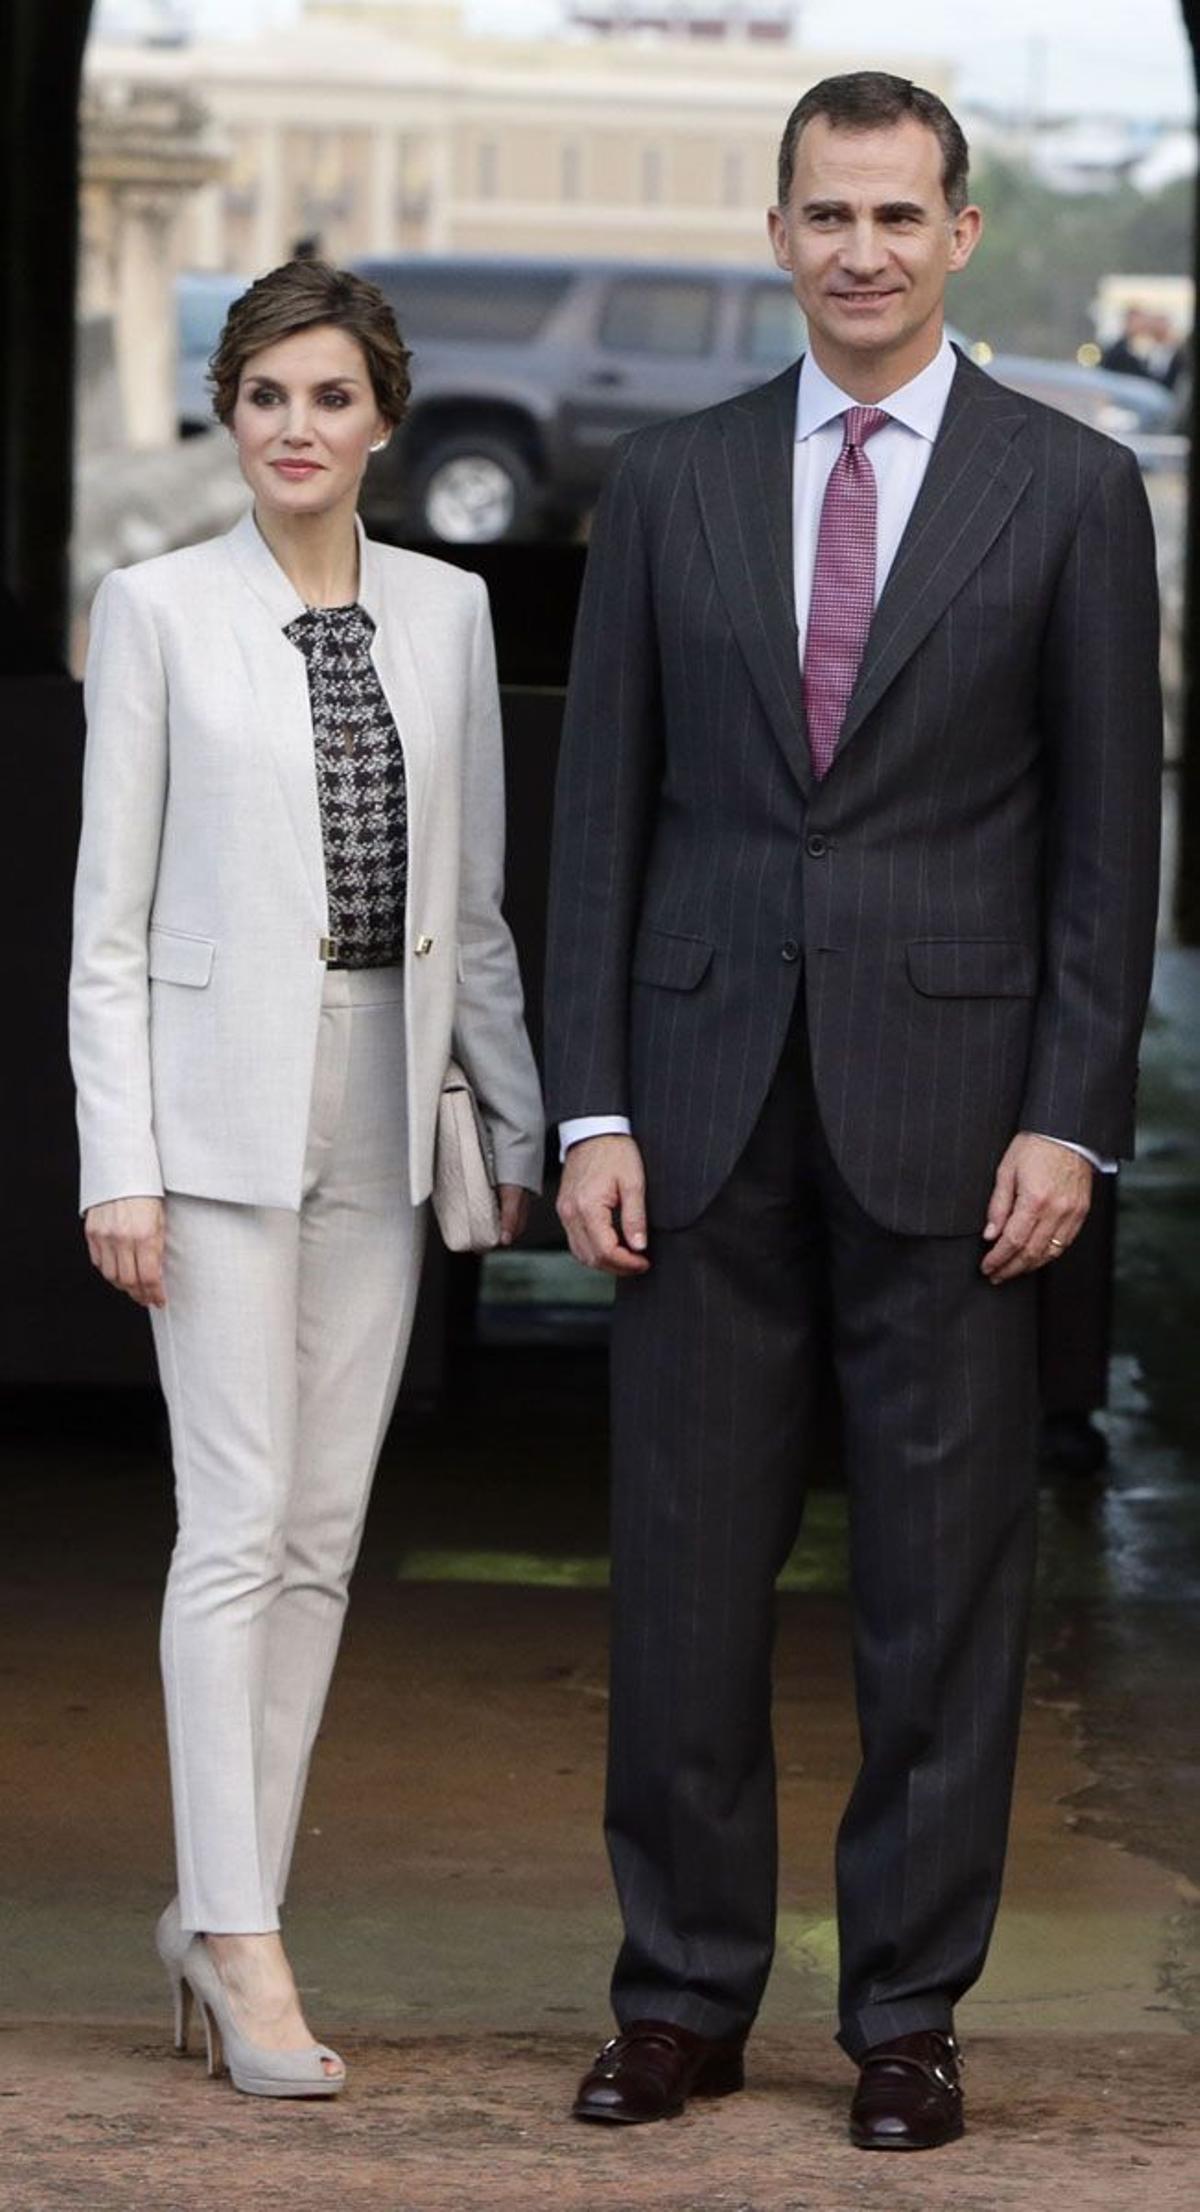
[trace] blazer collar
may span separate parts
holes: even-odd
[[[262,536],[251,507],[238,521],[226,536],[227,547],[242,576],[280,629],[305,611],[305,604]],[[358,545],[359,577],[357,600],[378,626],[383,611],[378,555],[356,514],[355,527]]]
[[[889,418],[933,444],[939,431],[958,362],[951,341],[944,337],[932,361],[911,380],[877,403]],[[799,372],[796,435],[799,442],[860,403],[833,382],[811,353],[804,357]]]
[[[238,579],[268,618],[265,636],[257,622],[234,625],[251,690],[258,704],[258,729],[277,775],[313,900],[315,935],[326,929],[328,912],[323,844],[315,775],[307,662],[284,634],[285,626],[305,611],[305,604],[265,542],[250,509],[227,534],[225,542]],[[412,715],[404,712],[412,691],[403,687],[380,644],[387,639],[382,619],[382,582],[379,557],[356,517],[360,566],[358,600],[376,623],[372,653],[402,735],[413,727],[421,740],[428,714],[422,703]],[[406,744],[406,769],[413,758]]]
[[[703,524],[722,598],[778,741],[806,795],[815,791],[804,716],[794,598],[792,481],[800,361],[770,382],[712,415],[710,435],[695,447],[695,474]],[[1013,442],[1025,419],[1021,400],[985,375],[956,350],[956,370],[925,476],[874,618],[835,760],[994,542],[1029,480],[1032,466]]]
[[[1021,399],[998,384],[960,354],[941,427],[914,507],[877,607],[833,764],[993,545],[1029,482],[1033,467],[1016,438],[1026,419]]]
[[[814,787],[800,682],[793,574],[792,481],[799,361],[769,382],[711,416],[711,437],[697,441],[694,458],[696,488],[709,552],[726,609],[775,734],[797,779],[808,794]]]

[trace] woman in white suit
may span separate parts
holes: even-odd
[[[542,1164],[542,1115],[512,942],[502,917],[503,789],[498,697],[486,595],[480,581],[441,562],[368,541],[354,511],[367,458],[404,415],[408,357],[383,294],[356,276],[296,261],[260,280],[231,309],[213,364],[216,415],[232,432],[254,506],[227,536],[110,574],[95,601],[85,689],[88,733],[71,992],[85,1231],[92,1259],[108,1280],[149,1309],[172,1437],[180,1525],[164,1605],[162,1648],[180,1889],[157,1937],[176,1995],[176,2039],[185,2044],[192,1996],[203,2005],[211,2068],[262,2095],[336,2094],[346,2069],[307,2029],[278,1929],[306,1772],[328,1688],[372,1477],[403,1369],[420,1267],[439,1093],[451,1048],[474,1082],[493,1149],[504,1243],[519,1233]]]

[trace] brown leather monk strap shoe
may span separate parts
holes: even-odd
[[[603,2047],[581,2083],[572,2110],[576,2118],[622,2124],[641,2124],[681,2114],[689,2096],[723,2096],[744,2086],[743,2040],[706,2038],[672,2023],[643,2020],[632,2023]]]
[[[964,2134],[963,2097],[960,2075],[961,2056],[953,2034],[921,2029],[869,2048],[860,2061],[860,2076],[850,2113],[850,2138],[857,2147],[875,2150],[922,2150],[936,2148]]]

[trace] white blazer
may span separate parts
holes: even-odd
[[[109,574],[96,597],[84,687],[88,727],[70,995],[70,1031],[81,1149],[81,1209],[123,1195],[178,1193],[298,1209],[329,926],[306,661],[282,630],[304,607],[248,513],[228,535]],[[499,1180],[540,1188],[544,1123],[512,940],[502,916],[504,805],[499,705],[487,595],[481,581],[438,560],[368,541],[359,523],[360,602],[376,623],[372,654],[404,748],[409,836],[404,966],[411,1199],[418,1204],[431,1190],[437,1100],[451,1045],[474,1082],[492,1137]]]

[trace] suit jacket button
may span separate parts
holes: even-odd
[[[827,840],[820,833],[812,833],[806,840],[806,851],[809,856],[815,858],[824,857],[829,849]]]
[[[781,956],[785,963],[793,963],[797,961],[800,955],[800,948],[796,940],[788,939],[781,945]]]

